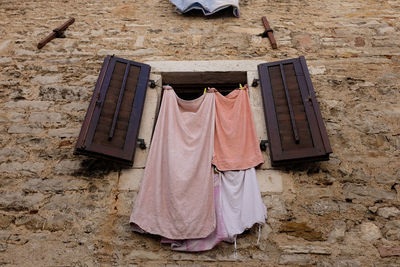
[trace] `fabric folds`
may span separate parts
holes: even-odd
[[[222,216],[221,203],[221,178],[219,174],[214,174],[214,200],[216,219],[216,227],[214,231],[210,235],[205,238],[198,239],[180,240],[172,240],[163,238],[161,242],[171,244],[171,249],[178,251],[188,251],[193,252],[210,250],[216,245],[222,241],[233,242],[233,240],[229,239],[228,234],[226,230],[224,221]]]
[[[217,223],[215,230],[210,235],[205,238],[200,239],[178,240],[174,240],[163,238],[161,242],[171,244],[171,249],[179,251],[188,251],[193,252],[209,250],[222,241],[230,242],[234,242],[236,236],[251,228],[255,224],[264,225],[267,214],[265,205],[262,200],[254,168],[242,171],[228,171],[215,174],[214,179],[214,201]]]
[[[262,163],[263,159],[259,146],[251,111],[247,87],[241,90],[235,90],[225,96],[210,88],[207,93],[194,100],[184,100],[179,98],[171,87],[164,87],[164,93],[139,193],[131,215],[130,222],[135,231],[145,232],[162,236],[161,242],[170,244],[172,250],[193,252],[209,250],[223,241],[236,243],[236,237],[255,224],[264,225],[267,214],[266,208],[262,200],[254,167]],[[219,171],[214,175],[213,164]]]
[[[215,93],[216,108],[215,131],[213,164],[221,171],[236,170],[245,170],[254,167],[264,162],[259,146],[259,142],[257,137],[249,99],[247,85],[241,90],[235,90],[225,96],[219,93]]]
[[[215,13],[221,10],[233,6],[233,14],[238,17],[239,15],[239,0],[170,0],[171,3],[175,5],[177,9],[180,13],[184,13],[189,11],[195,9],[201,10],[205,15],[210,15]]]
[[[229,238],[233,238],[242,233],[247,229],[251,228],[254,224],[258,224],[262,225],[265,224],[265,220],[267,215],[266,208],[262,200],[254,167],[247,170],[237,171],[228,171],[220,173],[222,177],[221,182],[221,206],[222,216],[225,223],[225,227]]]
[[[207,93],[196,99],[187,101],[179,98],[169,86],[164,92],[161,106],[143,176],[140,191],[134,205],[130,221],[135,230],[156,234],[171,239],[193,239],[206,237],[215,230],[216,223],[213,194],[213,172],[211,164],[213,150],[215,114],[215,93]]]

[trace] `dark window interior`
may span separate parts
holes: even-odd
[[[163,85],[169,85],[173,87],[176,93],[179,97],[183,99],[190,100],[200,97],[204,92],[204,88],[208,87],[212,88],[216,88],[221,94],[226,95],[234,89],[239,88],[239,84],[245,85],[247,82],[247,72],[169,72],[167,73],[162,73],[162,77]]]

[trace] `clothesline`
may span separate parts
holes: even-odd
[[[238,83],[238,87],[233,89],[224,89],[227,90],[231,91],[236,90],[242,90],[246,88],[248,89],[248,84],[243,84],[245,85],[239,84]],[[164,84],[163,86],[163,90],[165,88],[174,87],[169,84]],[[202,88],[198,86],[191,88],[193,90],[202,90]],[[209,89],[214,88],[214,86],[206,86],[205,88]],[[219,91],[218,89],[217,91]]]

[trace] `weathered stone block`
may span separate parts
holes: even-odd
[[[10,148],[12,147],[7,147],[0,149],[0,161],[13,160],[22,160],[27,154],[22,150],[16,147]]]
[[[7,117],[8,117],[8,121],[13,122],[20,122],[25,120],[26,114],[24,113],[12,112],[8,112]]]
[[[11,125],[8,129],[8,133],[13,134],[37,134],[43,131],[43,129],[38,127],[33,127],[25,125]]]
[[[88,89],[84,87],[78,86],[56,85],[44,85],[46,86],[41,86],[39,89],[39,98],[42,100],[67,100],[69,101],[86,100],[89,98],[89,94],[91,94],[93,89],[92,88]]]
[[[381,189],[367,186],[361,186],[349,184],[346,184],[343,188],[343,192],[345,196],[345,198],[349,199],[368,200],[384,199],[385,200],[392,200],[396,198],[396,193],[395,193],[391,191],[385,191]]]
[[[153,55],[158,53],[158,50],[153,48],[142,48],[144,49],[130,50],[117,50],[101,49],[96,53],[99,55],[109,55],[116,54],[120,56],[144,56]]]
[[[137,191],[139,190],[144,171],[144,169],[122,169],[121,172],[119,179],[118,189],[122,191],[126,190],[129,191]]]
[[[37,214],[33,214],[35,215],[28,215],[17,218],[15,222],[16,225],[19,226],[23,225],[30,230],[44,230],[44,226],[46,222],[46,220],[42,217]]]
[[[57,174],[72,174],[76,171],[80,169],[81,163],[80,161],[75,160],[71,160],[65,159],[67,160],[63,160],[58,163],[57,164],[54,168],[54,172]]]
[[[23,216],[18,218],[15,223],[17,225],[24,225],[27,229],[34,230],[47,230],[51,232],[60,231],[66,230],[66,229],[71,227],[71,220],[68,215],[62,214],[56,213],[58,214],[54,214],[47,218],[41,216],[37,214]]]
[[[381,257],[387,257],[396,256],[400,256],[400,246],[394,247],[381,246],[377,248]]]
[[[59,193],[64,191],[73,190],[81,190],[89,188],[88,181],[80,179],[66,178],[49,178],[43,179],[37,178],[35,179],[30,179],[26,182],[24,184],[22,188],[23,192],[55,192]]]
[[[0,57],[0,65],[7,64],[12,62],[12,58],[8,57]]]
[[[280,193],[283,191],[282,176],[280,171],[274,170],[264,170],[258,169],[260,170],[256,170],[257,178],[261,193],[272,193],[270,192]]]
[[[361,238],[367,241],[372,241],[380,239],[382,236],[380,229],[375,224],[370,222],[365,222],[367,223],[362,223],[360,227],[361,227]]]
[[[332,248],[327,246],[321,245],[306,245],[300,244],[302,245],[288,245],[280,246],[280,248],[284,253],[291,254],[315,254],[328,255],[332,254]]]
[[[324,74],[326,71],[326,67],[324,66],[312,66],[312,65],[308,67],[309,69],[310,74],[313,75],[317,75]]]
[[[18,101],[11,101],[6,103],[5,106],[7,108],[13,108],[30,109],[43,110],[47,110],[49,107],[51,103],[52,102],[46,101],[35,101],[22,100]]]
[[[309,241],[323,241],[322,233],[314,230],[315,229],[310,228],[306,223],[298,223],[290,221],[291,222],[284,222],[281,226],[279,230],[281,233],[285,233],[289,235],[302,238]]]
[[[311,203],[313,204],[306,209],[309,210],[310,213],[318,215],[323,215],[329,213],[335,212],[339,212],[339,206],[335,201],[327,199],[321,199]]]
[[[263,252],[256,252],[251,255],[252,259],[253,259],[265,262],[270,262],[271,260],[271,259],[267,253]]]
[[[72,219],[70,215],[57,213],[56,214],[52,214],[50,217],[46,218],[45,224],[44,224],[43,228],[51,232],[60,231],[64,231],[72,226]]]
[[[377,212],[378,215],[385,218],[395,217],[399,215],[400,215],[400,210],[395,207],[382,207],[384,208],[379,208]]]
[[[87,75],[86,77],[82,79],[82,81],[89,84],[93,84],[94,87],[96,82],[97,81],[98,77],[97,75]]]
[[[157,114],[157,107],[160,100],[158,90],[161,90],[160,86],[153,89],[148,88],[145,101],[143,113],[141,121],[140,130],[139,128],[138,138],[141,138],[145,141],[147,148],[144,150],[138,147],[136,148],[133,167],[136,168],[144,168],[146,163],[148,153],[151,141],[152,133],[154,127],[156,122],[155,121]],[[151,78],[157,82],[155,83],[160,85],[160,75],[152,75]]]
[[[34,56],[36,55],[35,52],[34,52],[30,50],[18,49],[15,51],[15,55],[20,56]]]
[[[54,84],[58,83],[62,81],[62,75],[60,74],[55,74],[53,75],[49,75],[41,76],[41,75],[34,77],[31,81],[32,83],[41,84]]]
[[[252,111],[256,130],[256,133],[259,140],[268,140],[268,138],[267,134],[264,114],[264,110],[263,107],[257,107],[251,106]]]
[[[377,33],[380,35],[382,35],[391,34],[396,32],[396,29],[392,27],[386,26],[382,27],[381,27],[377,29]]]
[[[77,137],[79,133],[80,129],[81,128],[75,128],[67,127],[69,128],[64,128],[50,129],[48,132],[49,136],[56,137],[66,138]]]
[[[299,48],[311,48],[313,45],[313,41],[311,35],[307,34],[298,34],[294,36],[293,35],[293,39],[292,37],[294,47]]]
[[[46,137],[41,138],[34,136],[19,136],[17,140],[16,138],[16,142],[17,144],[28,145],[29,143],[29,147],[32,149],[40,149],[49,145],[50,141],[50,139]]]
[[[258,71],[247,71],[247,80],[249,88],[249,98],[251,106],[256,107],[263,108],[263,102],[261,88],[260,81],[258,81],[258,85],[254,87],[252,85],[253,80],[255,79],[259,79],[259,76]]]
[[[271,195],[273,196],[264,196],[263,199],[264,203],[267,207],[268,211],[268,217],[279,219],[284,219],[288,214],[284,200],[280,197],[276,195]]]
[[[6,163],[2,163],[0,166],[0,172],[15,173],[17,173],[23,171],[33,173],[38,173],[44,169],[44,164],[40,162],[26,162],[22,163],[18,162],[8,162]]]
[[[400,240],[400,220],[394,220],[386,223],[384,228],[385,232],[385,237],[389,240],[393,241],[397,241]]]
[[[135,42],[134,46],[137,47],[142,47],[144,46],[145,36],[141,35],[139,36],[138,36]]]
[[[134,259],[137,260],[148,260],[150,261],[159,260],[161,256],[160,253],[144,250],[133,250],[127,257],[132,260]]]
[[[260,169],[267,170],[273,169],[272,168],[271,161],[270,159],[268,146],[266,150],[267,151],[262,151],[263,158],[264,162],[260,167]]]
[[[61,109],[67,111],[80,111],[87,110],[88,106],[89,103],[71,102],[73,103],[70,103],[63,105]],[[83,117],[82,118],[83,120]]]
[[[333,222],[334,228],[332,231],[329,235],[328,242],[332,243],[336,242],[340,242],[344,240],[344,238],[346,230],[346,222],[337,220]]]
[[[365,45],[365,39],[361,37],[356,37],[354,41],[354,45],[357,47],[364,47]]]
[[[234,252],[230,253],[218,253],[216,256],[216,261],[221,262],[242,262],[248,260],[248,258],[244,255],[240,253],[238,253],[237,251],[236,256]],[[209,261],[214,261],[214,259],[213,259]]]
[[[333,265],[328,261],[320,260],[322,261],[317,262],[316,267],[333,267]]]
[[[31,122],[42,123],[49,123],[60,122],[61,120],[61,115],[60,113],[52,112],[32,112],[29,118],[30,123]]]
[[[400,173],[396,174],[390,174],[383,171],[378,174],[374,176],[374,179],[377,183],[382,184],[390,184],[392,185],[396,183],[396,182],[400,182]],[[400,151],[400,147],[399,145],[399,149]]]
[[[0,210],[13,211],[36,210],[38,209],[38,205],[45,199],[44,195],[40,193],[24,195],[25,194],[14,192],[1,192],[2,196],[0,199]]]
[[[267,223],[263,225],[261,229],[261,233],[260,238],[262,240],[267,240],[270,234],[271,232],[272,234],[272,229]]]
[[[309,255],[295,254],[289,254],[285,255],[281,255],[280,259],[279,260],[279,264],[284,265],[290,264],[299,265],[306,265],[310,264],[312,260],[310,256]]]
[[[124,224],[128,223],[130,215],[131,215],[137,195],[137,191],[129,191],[119,190],[118,188],[118,199],[116,204],[114,207],[114,211],[117,211],[118,215],[124,218],[125,218],[123,224]],[[129,230],[131,230],[130,224],[129,226],[128,224]]]
[[[0,214],[0,229],[4,229],[8,227],[9,225],[15,221],[15,216],[12,215]]]
[[[360,267],[361,265],[359,261],[358,260],[350,259],[336,259],[333,266],[336,267]]]

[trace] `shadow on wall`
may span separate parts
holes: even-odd
[[[80,176],[89,177],[95,179],[103,178],[103,177],[107,175],[111,172],[119,171],[122,168],[120,164],[113,162],[109,160],[99,159],[84,159],[81,163],[80,168],[73,173],[72,175],[76,176]]]

